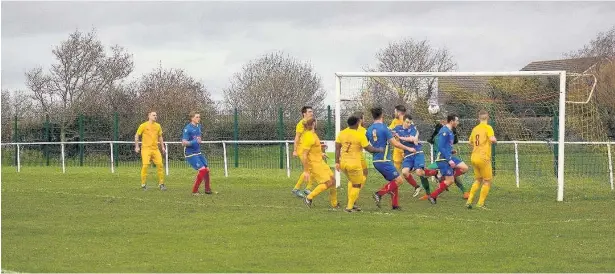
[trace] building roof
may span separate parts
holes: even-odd
[[[522,71],[543,71],[564,70],[571,73],[582,73],[586,71],[601,60],[603,58],[597,57],[589,57],[585,58],[566,59],[558,60],[538,61],[532,62],[520,70]]]

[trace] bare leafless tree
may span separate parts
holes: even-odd
[[[102,104],[102,99],[118,82],[126,77],[132,72],[134,67],[131,54],[126,53],[122,47],[115,45],[110,48],[111,54],[108,55],[102,43],[98,38],[95,30],[85,33],[78,30],[69,35],[69,38],[51,51],[58,63],[53,64],[47,73],[40,67],[26,72],[26,84],[33,93],[34,98],[45,113],[55,116],[60,127],[60,139],[65,142],[67,138],[67,127],[76,112],[82,112],[91,107]]]
[[[158,67],[151,72],[143,76],[133,85],[136,90],[138,114],[133,126],[136,131],[136,124],[146,118],[146,114],[151,111],[157,111],[160,123],[164,126],[164,132],[168,132],[170,137],[174,139],[179,138],[182,128],[188,121],[188,116],[191,111],[199,111],[203,118],[203,122],[207,123],[209,119],[215,112],[215,107],[210,94],[203,84],[187,74],[183,69],[165,69]]]
[[[593,57],[615,57],[615,24],[611,29],[605,32],[599,32],[595,38],[593,39],[581,49],[564,54],[564,56],[570,58]]]
[[[389,43],[388,46],[380,50],[376,55],[378,62],[376,68],[366,69],[370,71],[393,72],[440,72],[451,71],[456,68],[456,63],[453,59],[451,54],[446,48],[438,49],[431,46],[427,40],[418,41],[413,39],[405,39]],[[437,90],[437,78],[433,77],[427,77],[423,78],[411,77],[379,78],[373,77],[368,79],[369,87],[363,92],[369,92],[376,93],[385,91],[397,93],[402,102],[413,103],[419,100],[426,100],[432,97]]]
[[[26,92],[18,90],[12,92],[5,88],[2,92],[1,106],[2,136],[2,141],[7,141],[12,140],[14,127],[13,123],[17,120],[24,122],[31,119],[35,115],[32,110],[33,110],[32,98],[26,94]]]
[[[302,106],[309,105],[315,108],[322,108],[325,96],[325,92],[320,78],[309,63],[299,61],[281,52],[274,52],[263,56],[244,65],[242,71],[235,74],[230,81],[230,86],[224,90],[224,98],[226,106],[230,108],[236,108],[245,113],[249,112],[253,118],[269,118],[277,113],[280,107],[284,110],[285,118],[296,118]]]

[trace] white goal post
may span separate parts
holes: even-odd
[[[564,144],[565,140],[566,94],[566,71],[514,71],[510,72],[341,72],[335,73],[336,80],[335,85],[335,128],[336,136],[340,131],[342,126],[341,121],[341,110],[342,78],[363,77],[474,77],[480,77],[517,76],[559,76],[559,86],[558,129],[558,140],[553,142],[555,144]],[[565,149],[565,145],[558,145],[557,188],[557,201],[563,201],[564,195],[564,169]],[[339,187],[341,183],[341,177],[339,172],[335,171],[336,185]]]

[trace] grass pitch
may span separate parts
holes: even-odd
[[[409,185],[401,187],[401,212],[392,212],[388,206],[378,209],[369,196],[385,182],[373,170],[359,201],[364,211],[355,214],[329,210],[326,193],[314,199],[315,208],[309,209],[289,193],[299,173],[294,172],[289,180],[281,170],[230,169],[230,178],[225,178],[221,169],[213,169],[212,184],[218,195],[195,197],[190,194],[194,171],[188,168],[173,168],[167,179],[168,192],[162,192],[155,188],[153,168],[150,172],[150,191],[139,190],[139,168],[121,167],[112,175],[107,168],[70,167],[65,175],[56,167],[26,167],[18,174],[13,167],[2,167],[2,269],[23,272],[612,272],[615,268],[614,236],[615,218],[615,193],[603,183],[592,184],[582,178],[583,186],[567,185],[565,202],[555,202],[555,183],[525,177],[521,188],[516,188],[513,177],[504,173],[497,176],[487,201],[490,211],[466,209],[460,193],[455,187],[442,194],[436,206],[412,197]],[[345,181],[339,191],[339,201],[346,202]],[[391,199],[385,198],[382,205],[388,205]]]

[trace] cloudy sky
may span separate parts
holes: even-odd
[[[202,81],[216,99],[222,99],[222,90],[228,83],[229,77],[251,59],[276,50],[281,50],[301,60],[309,61],[320,75],[329,94],[334,88],[334,71],[359,71],[368,65],[375,63],[374,54],[389,42],[403,38],[428,39],[434,47],[447,47],[452,53],[460,71],[510,71],[519,69],[531,61],[561,58],[563,53],[580,48],[600,31],[605,31],[615,24],[615,2],[517,2],[513,3],[493,2],[6,2],[1,3],[2,89],[25,89],[23,72],[38,65],[48,68],[53,61],[51,49],[76,29],[88,31],[95,26],[104,45],[119,44],[134,54],[135,70],[132,77],[138,77],[162,63],[163,67],[183,68],[194,77]]]

